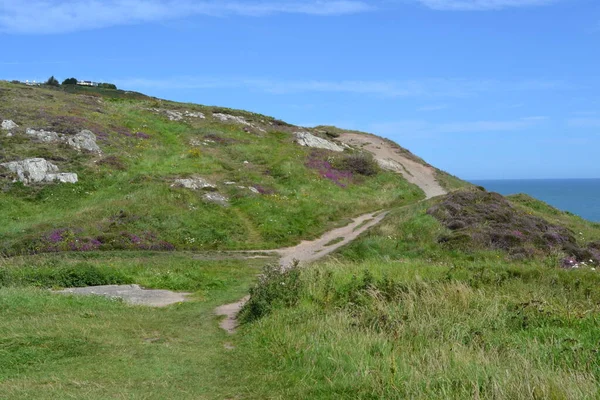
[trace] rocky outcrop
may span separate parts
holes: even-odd
[[[94,133],[88,130],[82,130],[81,132],[72,137],[67,138],[66,142],[70,146],[74,148],[79,151],[83,150],[95,153],[101,154],[102,152],[96,142],[96,137]]]
[[[241,116],[237,116],[221,113],[213,113],[213,117],[217,119],[222,122],[231,122],[247,126],[258,130],[262,132],[266,132],[264,129],[254,125],[247,121],[242,117]]]
[[[212,191],[218,188],[213,184],[201,177],[191,177],[193,178],[176,179],[171,186],[174,187],[182,187],[187,189],[196,190],[207,190]]]
[[[53,182],[70,183],[75,183],[79,180],[77,174],[71,173],[60,173],[58,167],[55,165],[42,158],[33,158],[20,161],[16,161],[0,164],[0,165],[17,175],[17,181],[23,182],[24,184],[39,183],[49,183]]]
[[[200,112],[188,111],[178,111],[154,108],[150,110],[155,112],[161,114],[165,115],[170,121],[181,121],[186,117],[204,119],[206,118],[204,114]]]
[[[229,199],[223,195],[219,193],[213,192],[209,193],[207,193],[203,195],[203,199],[208,202],[217,204],[221,206],[225,207],[229,205]]]
[[[10,131],[14,129],[18,128],[18,126],[16,123],[11,120],[3,120],[1,124],[1,129],[3,130]]]
[[[96,141],[97,139],[95,134],[89,130],[84,130],[73,136],[69,136],[51,131],[39,130],[28,128],[26,134],[39,141],[46,143],[55,143],[64,142],[73,148],[79,151],[86,151],[94,153],[101,154],[102,152]]]
[[[61,140],[61,135],[56,132],[48,131],[42,130],[44,129],[38,130],[27,128],[26,131],[26,135],[30,136],[35,139],[45,143],[49,143],[58,142]]]
[[[325,139],[315,136],[308,132],[295,132],[296,142],[302,146],[325,149],[333,151],[340,152],[344,151],[343,147],[336,144]]]

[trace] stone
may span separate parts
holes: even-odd
[[[196,112],[186,111],[184,112],[185,116],[190,117],[204,119],[206,118],[204,114],[200,112]]]
[[[333,151],[338,152],[343,152],[344,148],[336,144],[325,139],[315,136],[308,132],[295,132],[296,142],[302,146],[314,148],[319,148]]]
[[[254,129],[256,129],[262,132],[266,132],[265,130],[250,123],[243,118],[244,117],[229,115],[230,114],[218,113],[213,113],[213,117],[221,121],[222,122],[231,122],[240,124],[245,125]]]
[[[208,193],[204,194],[203,198],[208,202],[214,203],[225,207],[229,205],[229,202],[228,198],[221,194],[214,192],[210,192],[212,193]]]
[[[187,189],[196,190],[216,190],[217,188],[215,185],[200,177],[192,177],[194,178],[176,179],[175,182],[170,186],[175,187],[182,187]]]
[[[250,187],[248,188],[252,193],[259,194],[260,194],[259,190],[254,187]]]
[[[1,125],[1,129],[3,130],[7,130],[9,131],[19,127],[18,126],[15,122],[14,122],[11,120],[3,120]]]
[[[57,166],[42,158],[33,158],[20,161],[16,161],[0,164],[1,165],[17,175],[17,180],[25,184],[50,182],[76,183],[78,180],[77,174],[71,173],[59,173],[59,170]]]
[[[178,112],[179,111],[164,110],[164,112],[167,116],[170,121],[179,121],[183,119],[183,117],[182,113]]]
[[[52,182],[69,183],[73,183],[73,184],[78,182],[78,175],[74,173],[53,173],[51,174],[47,174],[45,181],[46,182]]]
[[[26,130],[26,134],[33,137],[33,138],[42,142],[49,143],[59,142],[61,139],[60,135],[56,132],[51,131],[39,130],[28,128]]]
[[[166,115],[170,121],[180,121],[184,119],[184,117],[188,117],[204,119],[206,118],[204,114],[200,112],[188,111],[182,111],[184,112],[178,111],[162,109],[154,108],[149,110]]]
[[[70,136],[66,141],[68,145],[74,148],[79,151],[83,150],[99,154],[103,153],[96,142],[96,135],[92,132],[88,130],[83,130],[71,138]]]

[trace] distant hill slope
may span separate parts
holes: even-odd
[[[335,143],[344,131],[337,128],[301,128],[267,116],[236,110],[164,101],[133,92],[67,87],[36,87],[0,82],[0,121],[11,121],[18,126],[0,131],[0,175],[0,217],[4,223],[0,230],[0,252],[12,254],[72,250],[153,249],[237,249],[270,248],[291,245],[302,239],[315,237],[345,218],[367,212],[415,202],[425,196],[421,190],[393,172],[377,169],[368,152],[336,142],[343,152],[300,146],[296,141],[296,132],[307,132],[325,143]],[[78,183],[13,183],[20,178],[17,161],[43,158],[53,170],[52,180],[63,174],[77,174]],[[436,170],[440,183],[450,188],[466,184]],[[94,133],[99,152],[86,147],[84,129]],[[424,165],[423,161],[398,146],[401,151]]]

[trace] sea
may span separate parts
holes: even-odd
[[[541,200],[561,210],[570,212],[580,216],[585,219],[595,222],[600,222],[600,179],[544,179],[542,180],[474,180],[470,182],[476,185],[483,186],[487,191],[496,192],[505,195],[524,193]]]

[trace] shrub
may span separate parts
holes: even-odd
[[[117,88],[118,87],[114,84],[108,83],[99,83],[98,86],[100,88],[107,89],[111,89],[116,90]]]
[[[579,248],[573,235],[567,228],[553,224],[541,218],[529,214],[516,208],[504,197],[496,193],[490,193],[478,190],[454,192],[446,196],[436,205],[428,209],[427,213],[433,216],[452,232],[439,238],[440,242],[453,249],[468,250],[476,248],[488,248],[506,251],[512,256],[519,258],[527,257],[533,255],[535,249],[545,252],[552,249],[562,249],[568,254],[583,261],[593,258],[591,251]]]
[[[78,82],[79,81],[75,78],[67,78],[69,79],[65,79],[62,83],[62,85],[76,85]]]
[[[46,82],[45,84],[51,86],[59,86],[60,84],[58,80],[53,76],[51,76]]]
[[[363,153],[358,153],[344,156],[335,160],[334,165],[336,169],[347,171],[366,176],[375,176],[380,170],[379,166],[371,154]]]
[[[250,291],[250,299],[244,306],[240,312],[240,320],[244,322],[250,322],[261,318],[267,315],[277,308],[282,307],[293,307],[299,302],[302,292],[304,286],[300,276],[300,271],[297,260],[294,260],[293,264],[287,268],[283,268],[275,264],[265,266],[257,284]]]

